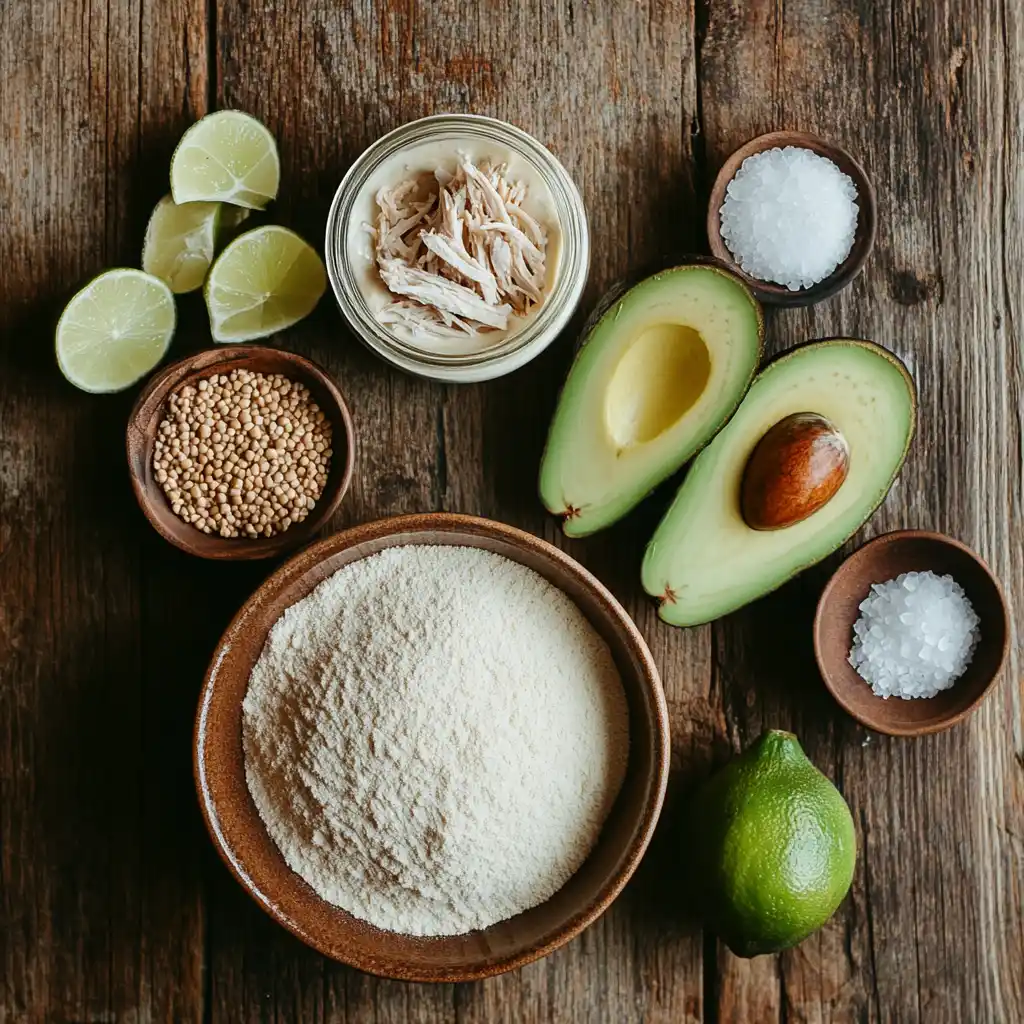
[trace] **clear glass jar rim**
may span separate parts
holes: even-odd
[[[583,199],[563,164],[537,139],[512,124],[477,114],[439,114],[406,123],[373,142],[353,163],[337,188],[327,222],[325,245],[328,274],[338,304],[360,338],[381,355],[409,369],[411,364],[428,368],[467,369],[504,361],[539,343],[538,352],[567,324],[580,300],[589,270],[589,232]],[[553,291],[529,325],[500,344],[483,352],[455,356],[429,353],[401,342],[376,321],[358,285],[346,244],[352,211],[365,183],[383,161],[411,145],[445,134],[473,135],[502,143],[529,161],[552,194],[562,237],[561,261]]]

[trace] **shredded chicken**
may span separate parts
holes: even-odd
[[[377,193],[376,260],[382,281],[397,298],[378,312],[380,323],[404,326],[415,333],[445,339],[508,329],[510,316],[527,314],[544,300],[547,235],[542,225],[522,209],[528,191],[524,183],[507,181],[504,166],[490,167],[463,160],[454,174],[439,169],[430,179],[411,179]]]

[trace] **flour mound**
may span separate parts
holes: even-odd
[[[248,786],[261,817],[287,862],[323,899],[384,930],[419,936],[462,934],[507,919],[548,899],[570,878],[591,851],[623,781],[628,750],[628,714],[619,674],[607,646],[568,597],[525,566],[480,549],[448,546],[411,546],[389,549],[344,567],[289,609],[274,626],[252,674],[243,707],[243,740]]]

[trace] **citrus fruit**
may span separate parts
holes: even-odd
[[[186,131],[172,157],[170,175],[172,194],[176,203],[220,201],[247,208],[262,209],[277,195],[280,169],[276,143],[270,131],[253,117],[240,111],[226,110],[207,115]]]
[[[57,325],[55,343],[58,364],[65,377],[74,385],[86,391],[97,393],[116,392],[129,387],[147,374],[161,361],[169,346],[176,324],[175,302],[170,287],[158,278],[136,269],[112,269],[96,277],[73,297],[65,308]]]
[[[250,209],[225,203],[221,205],[221,211],[219,229],[222,237],[228,235],[240,226],[250,215]]]
[[[163,280],[177,294],[193,291],[201,287],[214,256],[222,214],[222,204],[215,202],[193,202],[178,205],[168,194],[160,200],[150,217],[146,232],[142,257],[143,270]]]
[[[214,263],[207,279],[205,291],[213,338],[219,342],[233,342],[257,339],[287,328],[310,313],[326,290],[326,273],[321,259],[312,247],[289,229],[268,224],[245,232],[228,245]]]
[[[855,868],[856,840],[852,817],[845,801],[829,780],[808,760],[794,734],[768,729],[754,744],[710,778],[696,795],[689,824],[694,856],[694,877],[707,922],[736,954],[749,957],[795,946],[829,919],[849,890]]]

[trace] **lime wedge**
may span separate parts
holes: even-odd
[[[313,310],[326,289],[326,273],[322,262],[316,251],[292,231],[275,224],[255,228],[241,235],[228,245],[214,263],[207,278],[205,292],[213,339],[218,342],[233,342],[257,339],[284,329],[300,320]]]
[[[214,256],[223,205],[213,202],[176,203],[169,194],[159,201],[150,218],[146,232],[142,256],[142,270],[161,279],[177,294],[193,291],[201,287]]]
[[[186,131],[172,157],[170,175],[172,194],[176,203],[220,201],[247,208],[262,209],[277,195],[280,175],[279,160],[275,140],[266,127],[249,115],[239,111],[227,110],[207,115]]]
[[[220,229],[222,233],[229,233],[239,227],[250,215],[251,211],[250,209],[228,204],[224,204],[221,208]]]
[[[136,269],[114,269],[97,276],[71,299],[61,316],[56,329],[56,356],[61,371],[70,382],[83,390],[95,393],[116,392],[129,387],[147,374],[161,361],[169,346],[176,324],[175,304],[170,288],[160,279]]]
[[[222,202],[217,236],[217,248],[222,249],[241,233],[243,224],[249,217],[252,211],[249,209],[228,204]]]

